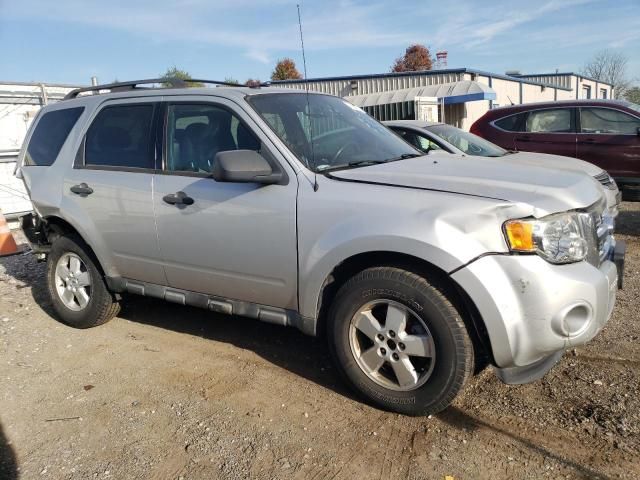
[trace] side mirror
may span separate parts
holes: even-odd
[[[215,159],[212,171],[212,176],[216,181],[223,182],[273,184],[278,183],[281,179],[283,175],[279,172],[274,172],[271,166],[264,157],[257,152],[252,150],[231,150],[217,153]]]
[[[640,127],[638,127],[637,130],[637,135],[640,136]]]

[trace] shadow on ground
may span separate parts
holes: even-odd
[[[329,357],[328,349],[323,339],[307,336],[293,328],[274,325],[243,317],[220,315],[202,309],[171,304],[148,298],[128,296],[123,303],[123,307],[119,317],[123,319],[230,344],[238,348],[252,351],[267,361],[348,398],[360,401],[346,386],[341,380]]]
[[[617,234],[634,236],[640,236],[640,211],[636,210],[631,210],[621,209],[617,218],[616,219],[616,226],[615,231]]]
[[[17,460],[13,449],[4,434],[2,426],[0,423],[0,479],[5,480],[16,480],[18,477]]]
[[[250,350],[266,360],[293,373],[349,398],[356,398],[341,380],[331,362],[324,340],[305,335],[293,328],[278,326],[243,317],[216,314],[207,310],[173,304],[160,300],[132,295],[126,295],[123,299],[120,318],[165,329],[231,344],[238,348]],[[0,266],[4,267],[5,273],[17,281],[16,288],[30,288],[34,300],[43,311],[52,318],[56,319],[47,290],[45,280],[46,269],[44,263],[37,263],[32,255],[19,255],[0,259]]]
[[[578,474],[580,478],[587,480],[607,480],[609,477],[599,472],[566,457],[555,453],[543,445],[534,442],[513,432],[471,416],[460,409],[453,406],[438,414],[438,418],[452,427],[459,430],[474,431],[480,429],[487,429],[516,441],[528,449],[555,461],[572,469]]]

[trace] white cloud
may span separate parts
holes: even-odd
[[[251,49],[246,52],[246,57],[257,61],[261,63],[266,64],[270,63],[271,59],[267,52],[261,50]]]

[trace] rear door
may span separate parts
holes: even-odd
[[[522,131],[515,134],[515,150],[552,154],[572,157],[576,157],[576,147],[575,108],[566,107],[564,108],[553,108],[529,111],[526,117]]]
[[[182,102],[170,102],[166,106],[163,172],[156,176],[154,199],[160,245],[168,282],[172,287],[270,306],[295,309],[297,305],[297,258],[296,215],[297,180],[294,172],[279,154],[267,146],[268,141],[250,117],[234,103],[222,98],[214,100],[210,97],[193,97]],[[237,149],[258,151],[273,165],[279,165],[287,180],[281,184],[267,185],[248,183],[217,182],[210,176],[217,152]],[[187,204],[173,202],[171,195],[189,199]]]
[[[591,162],[608,171],[610,175],[620,180],[624,183],[626,179],[638,181],[640,176],[640,137],[637,132],[640,127],[640,119],[625,112],[610,108],[598,107],[583,107],[579,109],[580,115],[580,130],[577,136],[577,152],[578,158]]]
[[[156,154],[156,138],[154,125],[159,119],[159,99],[146,99],[140,100],[106,101],[96,112],[85,131],[72,168],[65,177],[63,190],[62,211],[71,218],[101,259],[109,275],[162,284],[166,282],[159,252],[152,201],[153,180]]]

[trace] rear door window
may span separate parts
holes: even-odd
[[[154,108],[154,104],[138,104],[136,105],[121,105],[107,107],[100,111],[87,132],[85,150],[85,165],[90,166],[154,169],[154,147],[152,123]]]
[[[51,166],[56,159],[71,130],[79,118],[85,107],[77,107],[57,110],[45,113],[39,121],[31,138],[26,152],[24,164],[34,166]]]
[[[626,113],[611,109],[601,108],[580,108],[581,133],[598,134],[609,134],[636,135],[640,126],[640,119],[634,117]]]
[[[527,116],[525,132],[533,133],[570,133],[574,131],[573,122],[573,109],[565,108],[561,109],[551,109],[532,111]]]

